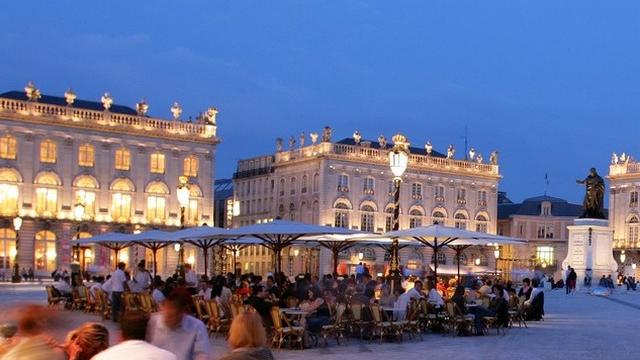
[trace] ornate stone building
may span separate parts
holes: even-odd
[[[391,147],[383,135],[376,141],[367,141],[356,131],[353,137],[332,142],[330,128],[325,128],[323,135],[312,133],[309,140],[303,134],[297,138],[291,137],[286,151],[280,138],[276,141],[276,153],[239,161],[234,178],[234,198],[240,212],[234,218],[234,227],[280,218],[378,233],[390,231],[392,218],[392,174],[389,168],[388,153]],[[451,145],[446,155],[436,152],[428,142],[424,148],[411,147],[409,165],[402,182],[400,228],[408,228],[439,222],[451,226],[495,233],[497,222],[497,188],[500,177],[496,151],[492,154],[488,163],[483,161],[482,155],[472,149],[465,160],[454,159],[455,150]],[[283,264],[293,274],[303,271],[330,273],[331,257],[327,251],[290,248],[289,257],[285,256]],[[359,261],[367,262],[375,273],[385,272],[385,251],[375,248],[355,248],[341,255],[341,272],[350,272]],[[269,253],[260,247],[243,249],[238,261],[244,270],[264,273],[263,269],[269,269],[272,260]],[[404,249],[401,253],[401,262],[407,270],[416,271],[429,266],[432,252],[426,250]],[[474,249],[465,254],[463,262],[472,265],[478,257],[483,266],[493,261],[493,249]],[[440,257],[439,263],[454,265],[453,253],[445,252]]]
[[[579,217],[583,212],[582,205],[570,203],[563,199],[544,195],[526,199],[521,203],[513,203],[505,197],[498,205],[498,235],[511,236],[527,240],[527,245],[505,246],[498,263],[499,267],[516,280],[521,280],[521,276],[526,276],[536,269],[541,270],[550,275],[554,275],[556,280],[561,278],[561,264],[567,255],[568,237],[567,225],[573,225],[573,220]]]
[[[185,209],[186,226],[213,222],[213,186],[215,153],[217,142],[215,117],[218,110],[211,108],[195,122],[180,120],[182,109],[176,102],[171,109],[173,121],[147,116],[149,105],[142,101],[134,109],[113,103],[113,98],[107,93],[97,102],[77,99],[70,89],[61,97],[44,95],[31,83],[22,91],[13,91],[0,94],[0,210],[2,218],[0,225],[0,274],[9,273],[16,254],[16,239],[19,235],[17,257],[20,268],[33,268],[38,276],[48,275],[57,268],[68,266],[74,257],[88,270],[107,271],[114,262],[113,253],[99,247],[86,247],[74,255],[70,246],[70,239],[112,231],[132,232],[153,228],[179,228],[181,209],[176,196],[179,176],[187,176],[191,197]],[[161,252],[158,263],[159,271],[173,271],[177,256],[171,247]],[[132,265],[141,258],[151,259],[142,248],[135,247],[120,253],[120,259]],[[188,248],[185,257],[198,265],[198,253]],[[24,220],[18,232],[13,225],[16,216]]]
[[[625,154],[618,156],[614,153],[609,169],[609,226],[613,228],[614,232],[613,244],[614,248],[614,257],[619,264],[623,262],[627,274],[636,273],[636,265],[640,260],[640,208],[639,204],[640,180],[640,162]],[[624,250],[625,256],[620,257]]]

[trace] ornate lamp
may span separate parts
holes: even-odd
[[[619,257],[620,259],[621,264],[624,264],[626,259],[626,257],[625,250],[622,250]]]

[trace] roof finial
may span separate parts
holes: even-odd
[[[136,108],[138,115],[143,116],[144,116],[147,114],[149,107],[148,103],[147,103],[145,98],[142,98],[140,102],[136,103]]]
[[[172,113],[175,120],[178,120],[180,117],[182,113],[182,109],[181,105],[177,102],[174,102],[171,108],[170,107],[171,113]]]
[[[72,106],[74,102],[77,97],[74,91],[70,88],[68,88],[68,89],[64,94],[65,99],[68,106]]]
[[[36,101],[41,98],[41,94],[40,91],[35,85],[33,81],[29,81],[27,85],[26,85],[24,89],[27,97],[29,101]]]
[[[103,96],[101,97],[101,101],[106,112],[107,111],[108,111],[111,106],[113,102],[113,99],[110,93],[109,92],[105,92]]]

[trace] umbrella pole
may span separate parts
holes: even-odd
[[[337,280],[338,274],[338,262],[339,252],[337,248],[333,248],[332,250],[333,264],[334,276]]]
[[[117,268],[117,267],[119,260],[119,251],[120,249],[118,248],[116,248],[114,249],[115,253],[115,267],[113,268]]]
[[[157,250],[159,250],[155,247],[152,247],[151,250],[152,250],[153,264],[154,279],[156,278],[157,274]]]
[[[206,247],[203,247],[204,263],[204,273],[207,277],[208,279],[208,247],[204,246]]]
[[[435,238],[434,245],[434,283],[436,287],[437,285],[437,281],[438,281],[437,277],[438,257],[438,249],[437,238]]]
[[[462,252],[461,248],[456,247],[455,249],[456,253],[457,263],[457,270],[458,284],[460,284],[460,266],[461,250]]]
[[[235,246],[232,250],[233,258],[233,272],[234,276],[236,274],[237,264],[237,249]]]

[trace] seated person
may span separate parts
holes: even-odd
[[[393,294],[391,294],[390,287],[383,284],[382,289],[382,294],[379,301],[380,306],[385,307],[393,307],[397,299],[397,297]]]
[[[507,327],[509,322],[508,305],[508,301],[504,298],[505,289],[500,285],[495,285],[493,292],[495,296],[491,301],[489,310],[492,312],[496,319],[495,326],[503,327]]]
[[[266,325],[272,323],[270,311],[273,304],[270,300],[270,296],[268,292],[264,286],[258,285],[254,286],[252,295],[247,299],[244,303],[253,307],[261,316]]]
[[[303,326],[306,325],[307,330],[312,333],[319,333],[322,328],[322,326],[327,325],[331,322],[331,314],[327,302],[321,297],[318,289],[312,286],[307,293],[307,297],[300,306],[302,310],[308,313],[303,322]]]
[[[490,316],[491,314],[488,310],[480,306],[468,307],[466,305],[465,293],[465,289],[463,285],[458,285],[455,290],[451,300],[456,306],[457,308],[464,316],[468,316],[468,319],[472,319],[476,330],[476,334],[481,335],[483,334],[483,318],[486,316]]]
[[[442,297],[438,291],[434,288],[433,283],[429,282],[427,284],[427,299],[429,303],[436,306],[436,307],[440,307],[444,306],[444,301]],[[452,297],[454,293],[455,295],[455,290],[457,290],[457,286],[451,295]],[[464,291],[464,286],[463,289]]]
[[[524,306],[525,304],[525,308],[530,306],[532,301],[539,293],[543,292],[543,289],[539,287],[539,284],[537,279],[533,279],[532,282],[532,290],[529,299],[525,301]]]

